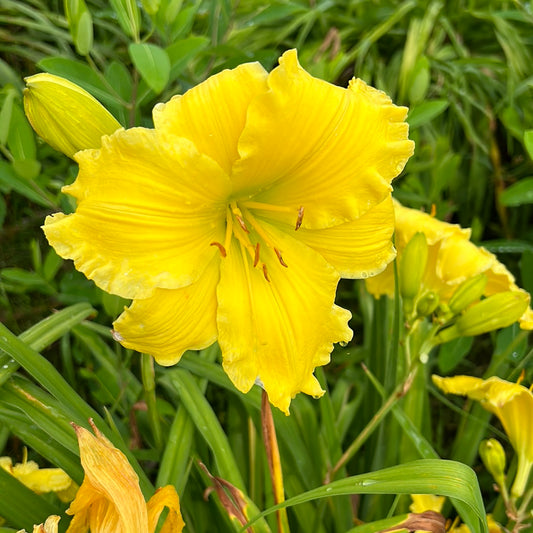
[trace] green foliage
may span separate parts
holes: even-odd
[[[395,195],[410,205],[428,210],[435,204],[438,217],[473,227],[474,238],[500,254],[528,291],[533,290],[533,110],[532,11],[518,2],[409,0],[279,0],[272,2],[219,0],[103,0],[28,1],[0,0],[0,426],[0,454],[20,458],[20,445],[29,446],[31,458],[60,467],[80,483],[83,473],[71,420],[86,427],[89,416],[128,458],[137,472],[146,497],[164,483],[177,486],[188,531],[237,530],[214,493],[207,504],[202,497],[210,482],[198,462],[244,491],[255,515],[274,506],[261,434],[259,389],[244,395],[236,390],[220,367],[217,347],[185,355],[176,369],[153,368],[148,361],[113,342],[109,329],[127,301],[103,293],[48,248],[39,228],[48,213],[73,211],[72,200],[59,191],[76,177],[76,165],[38,140],[25,117],[22,105],[23,78],[43,70],[79,84],[105,105],[123,126],[152,126],[151,107],[191,88],[219,70],[256,60],[269,70],[284,50],[297,47],[302,64],[314,75],[344,86],[354,74],[388,93],[397,104],[409,106],[408,120],[417,151],[395,185]],[[462,410],[428,385],[431,371],[495,375],[516,380],[522,369],[529,384],[533,376],[533,356],[525,334],[513,326],[475,340],[460,338],[431,351],[414,372],[406,355],[399,303],[372,299],[360,284],[345,282],[338,295],[353,313],[356,342],[335,350],[330,367],[316,372],[328,394],[318,401],[299,395],[291,406],[291,417],[273,413],[280,447],[291,531],[342,532],[352,530],[354,521],[401,520],[410,502],[385,494],[408,494],[413,490],[447,494],[472,531],[483,531],[481,495],[469,465],[478,468],[477,447],[483,438],[501,433],[478,405]],[[51,497],[36,496],[0,470],[0,514],[15,528],[31,526],[65,507]],[[480,479],[486,509],[506,520],[501,500],[491,489],[491,479]],[[410,335],[412,353],[420,353],[425,330]],[[277,530],[274,515],[267,515],[259,523],[258,531]],[[362,495],[353,509],[353,494]],[[440,457],[464,463],[439,462]]]

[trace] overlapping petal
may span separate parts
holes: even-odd
[[[400,172],[413,151],[413,143],[407,139],[408,127],[404,120],[408,109],[394,106],[385,94],[370,87],[360,80],[353,80],[347,90],[312,77],[298,63],[296,51],[291,49],[280,58],[280,66],[273,70],[268,77],[269,92],[258,95],[250,104],[245,127],[239,141],[238,149],[241,157],[233,166],[234,197],[252,196],[258,202],[286,206],[295,211],[301,206],[305,207],[304,227],[318,228],[336,225],[356,219],[390,194],[390,183]],[[280,212],[275,216],[289,224],[288,216]]]
[[[386,197],[386,199],[356,220],[332,227],[312,230],[301,228],[297,231],[292,233],[294,237],[319,253],[330,265],[334,266],[342,278],[367,278],[382,272],[385,268],[394,258],[396,254],[392,241],[392,236],[394,229],[394,212],[391,197]]]
[[[216,289],[219,279],[219,258],[217,254],[206,268],[203,274],[195,283],[180,289],[157,289],[152,296],[146,299],[138,299],[114,322],[115,336],[125,347],[153,355],[159,364],[170,365],[177,363],[184,351],[191,349],[202,349],[212,344],[217,339],[216,316]]]
[[[211,159],[199,153],[189,140],[175,138],[172,145],[160,139],[155,131],[141,128],[135,128],[103,138],[102,150],[88,150],[77,154],[76,158],[80,165],[80,173],[74,184],[65,188],[65,192],[75,196],[78,202],[76,213],[66,216],[60,213],[46,219],[44,230],[49,241],[61,257],[73,259],[76,267],[103,289],[127,298],[144,298],[150,296],[155,288],[178,288],[194,282],[202,273],[210,259],[218,252],[209,243],[223,239],[225,204],[229,189],[229,179]]]
[[[347,324],[351,313],[334,305],[334,297],[339,275],[320,255],[277,228],[264,223],[262,227],[281,254],[288,267],[282,266],[272,249],[262,245],[261,259],[267,265],[269,282],[260,268],[253,268],[252,259],[244,247],[235,241],[221,265],[221,279],[217,290],[218,302],[217,322],[224,369],[240,391],[247,392],[258,378],[269,395],[271,403],[287,413],[291,399],[300,391],[319,397],[323,392],[313,373],[314,368],[328,363],[334,342],[348,342],[353,335]]]
[[[234,161],[238,158],[237,143],[243,129],[250,102],[255,96],[267,90],[267,73],[259,63],[248,63],[231,70],[224,70],[189,90],[183,95],[174,96],[167,104],[158,104],[154,109],[153,115],[155,127],[159,132],[189,139],[194,143],[198,151],[212,158],[229,176]]]
[[[482,247],[478,247],[470,241],[470,230],[462,228],[458,225],[446,223],[418,210],[407,208],[394,201],[395,218],[395,241],[398,251],[398,257],[401,259],[404,248],[416,233],[420,231],[424,233],[428,246],[428,259],[422,282],[424,289],[438,294],[441,302],[447,302],[457,288],[462,282],[479,274],[483,273],[488,277],[484,295],[488,296],[507,291],[523,291],[515,284],[514,277],[494,255]],[[393,269],[390,264],[383,273],[366,281],[367,289],[377,297],[386,294],[390,296],[394,294],[394,282]],[[518,321],[523,329],[533,329],[533,312],[529,307]]]
[[[147,503],[149,526],[149,531],[155,532],[157,527],[159,518],[163,510],[167,507],[168,513],[164,523],[159,533],[180,533],[185,526],[180,509],[179,498],[173,486],[168,485],[157,490]]]

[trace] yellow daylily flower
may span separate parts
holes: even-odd
[[[26,459],[21,463],[13,464],[12,460],[9,456],[0,457],[0,468],[2,468],[35,493],[39,494],[51,492],[55,492],[60,497],[64,494],[72,495],[71,499],[60,498],[64,501],[69,501],[74,497],[71,488],[77,486],[64,471],[58,468],[40,468],[35,461],[27,461]]]
[[[310,76],[299,64],[295,49],[281,56],[278,67],[268,73],[256,62],[218,73],[186,93],[154,108],[154,129],[130,128],[102,138],[102,148],[75,154],[81,170],[75,183],[63,189],[78,200],[77,212],[69,216],[59,213],[47,218],[43,229],[52,246],[102,289],[135,300],[114,324],[115,338],[126,347],[151,354],[162,366],[176,364],[185,350],[202,349],[219,340],[226,372],[239,390],[246,393],[255,382],[261,383],[275,406],[288,414],[291,399],[300,391],[318,397],[324,393],[313,374],[314,368],[328,363],[334,343],[349,341],[353,335],[347,324],[351,314],[333,303],[339,278],[359,278],[377,274],[394,258],[391,184],[413,152],[413,143],[407,137],[406,108],[394,106],[387,95],[354,78],[346,90]]]
[[[35,525],[33,528],[33,533],[58,533],[58,525],[60,517],[56,515],[51,515],[43,524]],[[20,530],[16,533],[26,533],[25,530]]]
[[[497,260],[496,256],[482,247],[478,247],[470,241],[471,230],[452,224],[441,221],[421,211],[404,207],[398,202],[394,200],[395,224],[395,243],[398,253],[398,259],[401,266],[403,252],[407,245],[417,233],[421,232],[425,235],[428,248],[426,266],[421,282],[421,292],[437,294],[441,303],[448,303],[460,284],[483,273],[486,277],[486,284],[482,290],[484,296],[490,296],[509,291],[522,295],[529,301],[529,295],[515,284],[514,276]],[[383,295],[394,296],[394,271],[390,264],[380,275],[366,281],[366,286],[370,293],[377,297]],[[519,319],[520,328],[529,330],[533,329],[533,311],[528,306]],[[473,282],[485,282],[479,278]]]
[[[93,533],[128,533],[139,532],[154,533],[161,513],[166,506],[169,511],[167,517],[161,529],[161,533],[180,533],[184,526],[179,505],[179,499],[174,487],[169,485],[158,490],[146,504],[140,489],[138,477],[123,453],[112,445],[93,424],[94,435],[82,427],[75,426],[80,450],[80,459],[85,472],[85,478],[74,500],[66,513],[74,516],[66,533],[85,533],[89,530]]]
[[[34,130],[50,145],[57,150],[72,158],[75,153],[82,149],[100,147],[101,136],[111,134],[121,127],[120,123],[89,93],[70,81],[55,75],[45,73],[41,73],[25,78],[27,87],[24,91],[23,99],[25,112]]]
[[[445,378],[434,375],[433,382],[446,393],[463,395],[480,402],[483,407],[498,417],[518,457],[518,468],[511,492],[514,497],[518,497],[522,495],[525,489],[533,463],[533,394],[531,390],[517,383],[509,382],[497,377],[491,377],[485,380],[469,376],[457,376]]]

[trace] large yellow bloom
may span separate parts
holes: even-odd
[[[484,295],[489,296],[506,291],[526,292],[517,286],[511,273],[497,260],[496,256],[482,247],[478,247],[470,241],[471,230],[441,221],[421,211],[404,207],[396,200],[394,204],[395,220],[395,242],[398,252],[398,259],[401,265],[402,253],[408,243],[418,231],[425,235],[428,247],[427,263],[422,279],[422,292],[432,292],[438,295],[441,302],[447,303],[455,290],[462,282],[479,274],[483,273],[488,277]],[[378,296],[385,294],[390,296],[394,295],[394,273],[391,265],[379,275],[366,281],[367,288],[373,295]],[[533,329],[533,312],[529,307],[519,319],[520,327],[524,329]]]
[[[517,383],[508,382],[497,377],[491,377],[486,380],[468,376],[457,376],[446,378],[433,375],[433,382],[446,393],[465,395],[471,399],[479,401],[484,408],[498,417],[518,457],[518,463],[517,474],[511,492],[513,496],[517,497],[523,494],[533,463],[533,393],[527,388]]]
[[[75,426],[80,449],[80,459],[85,472],[85,478],[74,500],[66,513],[74,516],[66,533],[86,533],[89,529],[91,533],[154,533],[161,513],[166,506],[169,510],[168,514],[160,533],[180,533],[184,526],[179,505],[179,499],[174,487],[169,485],[158,490],[146,504],[139,486],[138,477],[122,452],[116,448],[93,426],[96,437],[82,427]]]
[[[257,62],[219,73],[184,94],[154,108],[154,129],[134,128],[103,137],[101,149],[81,151],[74,156],[81,168],[76,182],[63,190],[77,199],[77,211],[73,215],[56,214],[46,219],[44,230],[50,243],[62,257],[73,259],[76,267],[101,288],[135,301],[114,324],[116,338],[125,346],[153,355],[162,366],[175,364],[185,350],[205,348],[218,339],[222,352],[224,369],[239,390],[247,392],[256,381],[261,381],[272,403],[287,413],[291,399],[300,391],[319,397],[323,392],[313,373],[315,367],[328,363],[334,342],[348,342],[353,335],[347,324],[351,314],[333,303],[339,278],[367,277],[382,271],[393,258],[391,184],[413,152],[413,143],[407,139],[406,108],[394,106],[385,94],[354,78],[346,90],[310,76],[299,64],[294,49],[281,56],[280,65],[268,74]]]

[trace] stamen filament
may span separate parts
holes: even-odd
[[[252,214],[246,209],[244,209],[244,213],[246,218],[250,223],[253,228],[259,235],[267,245],[270,248],[274,250],[281,264],[286,267],[288,266],[283,260],[281,256],[281,252],[277,249],[272,241],[260,225]]]

